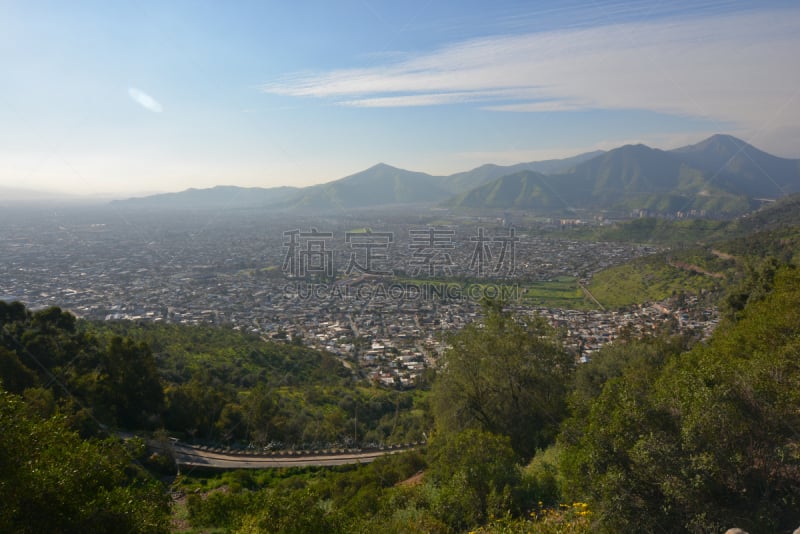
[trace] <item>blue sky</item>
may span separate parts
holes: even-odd
[[[772,153],[800,158],[800,6],[795,2],[742,2],[721,0],[688,2],[556,2],[414,1],[242,2],[156,1],[116,2],[8,0],[0,4],[0,188],[18,188],[116,196],[227,184],[246,186],[306,185],[338,179],[380,162],[434,174],[449,174],[487,163],[507,164],[560,157],[637,141],[665,149],[693,143],[717,131],[736,135]]]

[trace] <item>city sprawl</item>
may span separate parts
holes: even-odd
[[[570,240],[558,237],[551,222],[515,226],[503,218],[461,216],[438,221],[429,214],[370,213],[326,218],[269,215],[255,210],[151,212],[93,208],[43,213],[4,212],[0,229],[0,300],[20,300],[32,307],[60,306],[83,318],[97,320],[131,320],[227,326],[267,338],[298,342],[327,350],[339,356],[344,364],[385,385],[410,387],[447,344],[447,336],[480,316],[483,297],[499,298],[521,314],[539,313],[566,335],[566,344],[584,361],[602,345],[627,332],[637,334],[656,331],[666,323],[707,336],[717,323],[717,311],[692,297],[643,304],[623,310],[608,310],[586,289],[586,284],[599,270],[659,251],[655,245]],[[532,288],[561,283],[573,288],[571,304],[560,305],[539,297]]]

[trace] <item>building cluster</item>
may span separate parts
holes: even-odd
[[[380,231],[367,230],[362,221],[270,219],[259,213],[221,213],[214,218],[202,213],[121,215],[112,211],[4,221],[0,236],[0,300],[21,300],[33,308],[58,305],[86,319],[105,320],[125,319],[175,323],[225,325],[271,339],[298,341],[336,353],[343,363],[383,385],[411,387],[447,344],[447,336],[480,317],[482,296],[504,296],[513,307],[524,284],[567,276],[584,281],[600,270],[656,251],[654,246],[555,239],[474,218],[464,218],[452,224],[400,220],[375,222]],[[566,310],[520,306],[520,313],[539,313],[567,335],[567,344],[584,359],[622,333],[654,331],[669,317],[681,327],[707,331],[716,324],[716,314],[688,298],[685,310],[653,303],[627,312]]]

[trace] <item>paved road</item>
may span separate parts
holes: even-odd
[[[382,456],[410,451],[419,448],[418,444],[389,449],[324,454],[292,455],[258,455],[234,454],[223,452],[214,452],[193,447],[188,445],[176,443],[172,445],[172,452],[178,467],[197,467],[213,469],[263,469],[287,467],[332,466],[351,464],[358,464],[369,463]]]

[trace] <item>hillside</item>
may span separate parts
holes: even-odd
[[[765,199],[774,199],[800,190],[800,160],[775,157],[731,136],[715,135],[697,144],[666,151],[639,144],[623,146],[607,152],[594,151],[567,158],[523,163],[507,166],[487,164],[468,171],[442,176],[405,170],[382,163],[344,178],[308,187],[246,188],[223,186],[114,201],[115,206],[160,209],[213,208],[263,208],[304,210],[318,212],[395,205],[427,205],[439,203],[449,207],[479,209],[519,209],[572,216],[579,209],[610,212],[623,216],[639,210],[660,215],[683,213],[728,217],[744,213],[754,208]]]
[[[457,207],[488,208],[497,209],[507,208],[554,211],[571,209],[559,178],[546,176],[540,173],[532,171],[522,171],[501,178],[462,194],[447,202],[446,205]]]
[[[437,202],[449,196],[449,192],[440,184],[441,178],[424,173],[404,170],[381,163],[366,170],[335,181],[305,188],[289,201],[289,206],[296,209],[335,210],[397,204],[419,204]]]
[[[782,264],[800,266],[800,195],[794,194],[757,211],[730,221],[710,221],[706,220],[670,221],[659,219],[638,219],[610,228],[593,231],[591,239],[601,239],[669,244],[673,249],[604,270],[592,278],[589,289],[606,307],[618,307],[649,301],[657,301],[682,292],[697,294],[708,292],[718,299],[735,287],[751,270],[761,268],[765,258],[771,258]]]
[[[275,209],[289,209],[323,211],[333,211],[389,205],[424,204],[437,203],[508,174],[525,170],[549,173],[563,172],[604,152],[597,151],[566,158],[523,163],[507,166],[487,164],[471,170],[447,176],[435,176],[422,172],[413,172],[381,163],[363,171],[330,182],[302,188],[295,187],[249,188],[230,186],[218,186],[206,189],[190,189],[180,192],[160,194],[112,201],[114,207],[154,209],[232,209],[269,207]]]
[[[725,216],[741,214],[755,207],[758,199],[776,198],[800,189],[800,160],[790,160],[774,157],[730,136],[716,135],[698,144],[671,151],[665,151],[641,145],[626,145],[580,163],[569,170],[546,178],[518,173],[505,176],[448,200],[445,205],[470,208],[514,208],[547,210],[560,209],[560,213],[568,213],[572,209],[612,210],[624,214],[634,210],[643,210],[659,214],[675,214],[679,212],[691,212]]]
[[[780,190],[790,192],[800,188],[800,161],[773,157],[732,137],[718,135],[691,147],[668,152],[641,145],[628,145],[606,152],[593,152],[565,159],[526,163],[510,166],[485,165],[473,170],[444,177],[409,171],[383,164],[335,181],[297,190],[284,201],[284,206],[296,209],[337,210],[388,205],[443,203],[447,206],[482,209],[514,209],[571,214],[576,209],[612,210],[624,214],[638,209],[657,214],[691,212],[725,216],[739,215],[754,209],[760,199],[781,197],[776,192],[772,175],[758,182],[753,178],[758,168],[771,169],[780,180]],[[731,155],[731,171],[711,172],[719,162],[720,153],[727,154],[734,146],[741,146],[742,153]],[[749,165],[737,163],[739,158],[749,159],[751,155],[756,159]],[[475,183],[482,184],[469,189]]]
[[[670,152],[684,162],[710,175],[715,184],[731,192],[757,198],[774,198],[800,191],[800,160],[776,157],[760,150],[733,136],[717,134],[699,143],[676,149]]]
[[[506,166],[487,164],[472,170],[458,173],[445,177],[443,181],[447,188],[454,193],[461,193],[485,184],[503,176],[515,174],[524,171],[532,171],[544,174],[558,174],[569,170],[579,164],[602,155],[605,151],[598,150],[577,155],[572,157],[531,162]]]
[[[706,219],[674,220],[651,218],[640,218],[607,226],[576,229],[568,234],[573,238],[605,241],[616,241],[660,244],[683,247],[698,244],[707,244],[738,239],[747,235],[791,227],[800,226],[800,194],[793,194],[766,205],[759,209],[730,220],[712,220]]]

